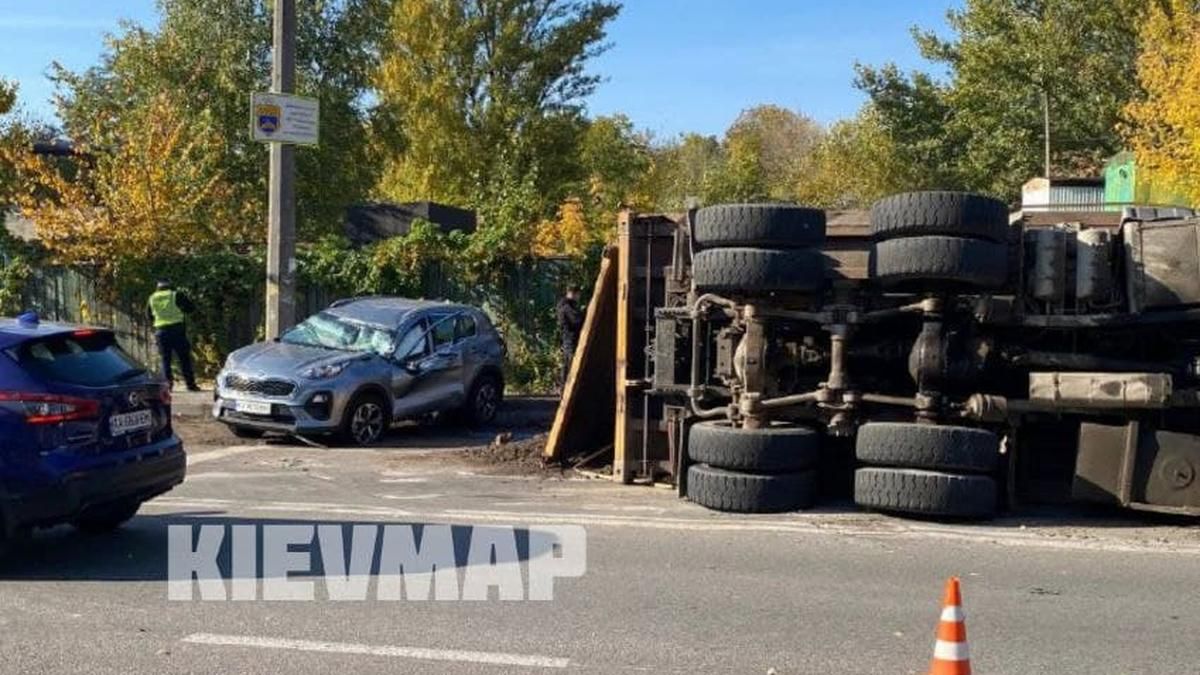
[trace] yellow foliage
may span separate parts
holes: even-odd
[[[1126,114],[1129,122],[1124,129],[1126,139],[1136,156],[1139,166],[1153,181],[1168,185],[1195,204],[1200,204],[1200,69],[1200,12],[1192,0],[1165,0],[1153,4],[1139,31],[1140,51],[1137,63],[1137,77],[1144,94],[1127,105]]]
[[[190,252],[207,246],[248,241],[259,221],[253,205],[238,205],[235,193],[220,168],[219,159],[226,148],[211,122],[190,123],[179,112],[182,104],[163,93],[126,115],[116,146],[76,145],[80,154],[65,165],[62,160],[34,155],[27,145],[0,150],[16,168],[19,186],[15,200],[25,216],[33,220],[43,244],[61,263],[88,264],[106,268],[118,260]]]
[[[539,226],[533,244],[533,255],[540,257],[563,256],[577,257],[582,255],[588,246],[597,241],[596,233],[590,230],[581,201],[577,199],[568,199],[561,204],[556,219],[543,221]]]

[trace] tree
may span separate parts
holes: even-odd
[[[0,145],[7,146],[20,140],[15,139],[11,124],[6,119],[16,106],[18,88],[16,83],[0,79]],[[14,187],[15,176],[14,167],[0,156],[0,209],[7,203]],[[3,218],[3,212],[0,210],[0,219]],[[4,223],[1,219],[0,226]]]
[[[126,23],[118,35],[109,36],[99,64],[82,72],[72,72],[56,64],[51,71],[58,88],[57,105],[67,136],[101,154],[128,143],[141,143],[138,129],[127,122],[164,92],[181,105],[177,116],[212,125],[220,141],[211,146],[238,203],[250,206],[243,215],[260,230],[266,216],[266,149],[250,140],[247,125],[249,92],[268,89],[270,78],[271,21],[268,0],[159,0],[160,21],[157,30]],[[365,197],[377,178],[366,140],[365,111],[361,103],[377,53],[380,0],[332,0],[298,3],[297,32],[297,92],[319,98],[321,105],[321,145],[297,151],[297,200],[301,233],[314,234],[339,228],[345,205]]]
[[[560,206],[556,218],[544,220],[538,227],[533,244],[533,253],[540,257],[567,256],[578,258],[585,256],[588,246],[596,242],[595,232],[589,224],[583,205],[579,199],[569,199]]]
[[[801,166],[820,141],[824,131],[815,121],[799,113],[775,105],[761,105],[743,111],[726,132],[724,141],[725,163],[724,171],[709,197],[717,201],[747,201],[765,199],[782,200],[791,199]]]
[[[964,187],[1014,198],[1026,179],[1043,173],[1043,103],[1049,107],[1053,173],[1095,173],[1105,158],[1121,148],[1115,125],[1123,106],[1135,92],[1136,26],[1148,0],[967,0],[964,9],[950,11],[947,19],[956,37],[946,41],[930,31],[913,30],[922,55],[947,67],[950,76],[944,84],[925,74],[902,75],[894,66],[859,67],[858,86],[868,94],[902,154],[938,179],[944,187]]]
[[[590,121],[581,141],[580,150],[580,159],[587,176],[587,190],[593,210],[606,214],[613,214],[623,205],[632,205],[637,199],[637,189],[650,165],[649,139],[635,131],[631,120],[622,114],[609,117],[599,117]]]
[[[724,169],[724,154],[720,143],[715,137],[689,133],[655,147],[651,153],[650,167],[645,177],[641,191],[646,197],[648,207],[664,211],[677,211],[688,207],[691,201],[707,203],[708,197],[712,195]]]
[[[232,240],[245,241],[253,224],[243,211],[254,208],[236,200],[237,189],[229,180],[221,160],[222,138],[212,117],[184,115],[185,102],[163,92],[124,111],[113,133],[123,141],[114,147],[77,145],[77,156],[69,162],[35,155],[28,143],[3,148],[4,158],[15,166],[22,189],[15,197],[24,214],[35,222],[41,243],[62,263],[94,267],[106,278],[127,261],[143,260],[169,253],[188,254]]]
[[[924,187],[921,177],[910,174],[911,164],[902,155],[897,143],[883,126],[877,111],[869,105],[863,108],[855,118],[835,123],[821,142],[801,164],[793,194],[799,203],[830,209],[869,208],[874,201],[891,193]]]
[[[379,193],[394,200],[433,199],[450,203],[483,207],[506,193],[510,197],[519,186],[496,184],[506,177],[524,183],[529,175],[537,174],[535,210],[546,214],[567,196],[567,187],[583,179],[577,146],[586,126],[581,111],[582,102],[595,88],[600,78],[585,71],[588,61],[604,49],[605,26],[618,14],[619,4],[605,0],[493,0],[485,2],[458,0],[408,0],[394,3],[384,43],[384,57],[375,80],[379,104],[376,119],[376,138],[387,158]]]
[[[1196,105],[1200,97],[1200,6],[1193,0],[1166,0],[1152,8],[1140,29],[1141,52],[1137,61],[1137,80],[1144,93],[1126,107],[1128,122],[1122,129],[1140,166],[1157,182],[1177,191],[1193,204],[1200,204],[1200,106]]]

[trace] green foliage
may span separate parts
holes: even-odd
[[[511,198],[527,190],[533,203],[521,209],[549,215],[565,195],[564,188],[581,180],[577,147],[585,126],[581,113],[582,100],[593,91],[600,78],[585,71],[586,63],[604,49],[605,26],[618,14],[619,5],[605,0],[500,0],[482,3],[415,0],[394,3],[376,82],[379,105],[376,115],[377,142],[388,148],[403,147],[403,153],[389,153],[378,192],[398,202],[422,198],[507,212],[509,207],[492,207],[486,200]],[[529,175],[537,176],[531,191],[524,184]]]
[[[792,200],[795,194],[795,186],[806,163],[823,138],[824,132],[820,125],[804,115],[778,106],[762,105],[743,111],[725,133],[723,140],[697,134],[687,134],[653,148],[651,162],[640,183],[639,191],[643,201],[663,210],[681,210],[692,200],[701,204],[769,200]]]
[[[154,29],[126,23],[118,35],[109,36],[100,64],[82,72],[72,72],[55,63],[51,74],[58,87],[57,106],[67,136],[100,153],[129,143],[138,126],[129,122],[156,98],[169,97],[186,126],[205,124],[216,128],[220,140],[206,160],[218,163],[224,179],[238,191],[231,201],[244,206],[239,217],[256,227],[266,218],[266,146],[250,141],[247,125],[249,92],[265,89],[270,79],[270,8],[267,0],[160,0],[160,24]],[[297,151],[300,232],[318,235],[339,222],[345,206],[365,196],[375,181],[376,173],[366,140],[366,114],[360,106],[378,48],[379,0],[342,0],[338,2],[298,2],[297,77],[298,93],[319,97],[321,104],[321,146]]]
[[[11,112],[16,105],[18,88],[16,83],[0,79],[0,115],[5,115]]]
[[[714,137],[691,133],[668,141],[654,149],[650,169],[643,182],[643,191],[648,202],[658,209],[666,211],[677,211],[686,208],[691,200],[704,202],[706,196],[711,193],[723,170],[724,157],[720,142]]]
[[[709,203],[725,201],[778,200],[791,199],[802,165],[823,137],[823,130],[815,121],[799,113],[774,105],[761,105],[743,111],[726,132],[724,144],[726,159],[724,169],[707,195]]]
[[[612,220],[621,206],[635,203],[641,199],[637,189],[650,166],[649,139],[635,131],[632,121],[624,114],[595,118],[588,125],[580,146],[580,158],[587,176],[586,194],[590,197],[585,203],[585,210],[590,220]]]
[[[931,32],[914,30],[914,36],[923,56],[948,68],[949,80],[940,83],[924,73],[902,74],[893,66],[859,68],[858,86],[867,93],[903,158],[917,171],[931,176],[933,185],[981,190],[1013,199],[1024,181],[1043,172],[1043,95],[1049,103],[1053,174],[1097,173],[1104,158],[1121,148],[1115,129],[1122,107],[1135,92],[1136,26],[1148,0],[968,0],[963,9],[948,12],[948,21],[956,36],[946,41]]]
[[[1200,107],[1196,104],[1200,97],[1200,6],[1193,0],[1164,0],[1152,9],[1140,28],[1141,53],[1137,65],[1137,76],[1142,92],[1126,108],[1127,122],[1122,129],[1123,135],[1134,152],[1142,175],[1138,182],[1151,184],[1146,196],[1152,201],[1183,201],[1200,206]]]
[[[23,292],[32,274],[32,269],[25,259],[18,257],[4,259],[0,257],[0,315],[8,316],[18,314],[23,310],[22,303]]]
[[[805,158],[797,174],[794,195],[797,202],[829,209],[867,209],[875,200],[892,193],[921,188],[929,176],[913,175],[910,161],[902,156],[901,149],[883,126],[877,112],[868,104],[855,118],[835,123],[814,151]]]
[[[165,256],[125,262],[121,268],[115,271],[112,293],[119,304],[139,310],[143,308],[158,279],[168,279],[195,304],[196,310],[188,319],[188,329],[193,345],[198,373],[212,376],[219,370],[226,355],[256,336],[240,334],[232,329],[244,326],[247,315],[246,304],[250,299],[262,296],[264,260],[262,249],[241,253],[218,251],[204,252],[186,256]]]
[[[23,294],[27,284],[32,276],[31,262],[37,254],[27,246],[10,235],[3,225],[3,212],[0,212],[0,315],[14,315],[23,311],[22,302]]]

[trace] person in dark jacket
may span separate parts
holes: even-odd
[[[578,286],[572,285],[567,288],[564,297],[560,299],[556,307],[556,317],[561,336],[562,358],[562,367],[560,377],[560,387],[565,387],[570,370],[573,356],[578,344],[585,318],[584,310],[579,306],[579,301],[581,290]]]
[[[173,386],[172,357],[177,356],[188,391],[200,391],[195,381],[193,366],[185,325],[185,315],[194,311],[194,305],[185,295],[173,289],[169,281],[162,279],[157,282],[157,290],[148,298],[148,311],[153,324],[158,352],[161,360],[162,374],[169,384]]]

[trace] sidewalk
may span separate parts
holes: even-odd
[[[177,386],[172,392],[172,412],[175,417],[194,419],[207,417],[211,415],[213,400],[213,392],[211,388],[206,388],[198,392],[190,392],[181,386]]]

